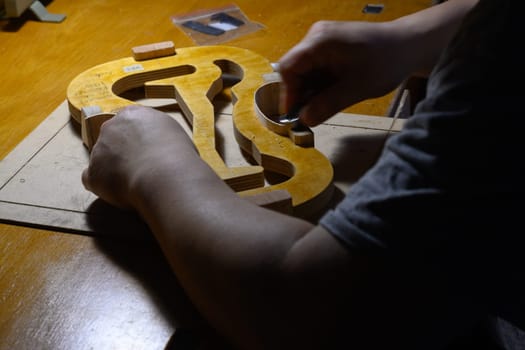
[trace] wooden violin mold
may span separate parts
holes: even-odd
[[[313,146],[313,134],[310,130],[300,131],[311,141],[297,144],[294,132],[288,130],[288,136],[270,127],[265,113],[275,101],[265,97],[278,87],[273,84],[264,84],[263,76],[274,71],[267,59],[249,50],[226,46],[204,46],[198,47],[177,48],[175,55],[138,61],[130,57],[108,62],[84,71],[72,80],[67,90],[67,98],[71,117],[81,125],[83,141],[90,150],[95,141],[101,124],[125,106],[138,103],[119,96],[125,92],[135,88],[144,87],[147,98],[174,98],[180,106],[184,116],[192,126],[192,139],[200,155],[223,180],[242,197],[253,198],[256,203],[270,207],[278,201],[277,207],[296,216],[306,217],[318,211],[330,200],[333,189],[333,169],[328,159]],[[215,147],[215,115],[212,99],[223,90],[223,74],[235,75],[240,81],[231,88],[233,104],[233,125],[235,137],[241,149],[251,155],[258,165],[237,167],[227,167]],[[284,175],[288,179],[275,185],[265,185],[264,170]],[[282,206],[285,191],[291,196],[290,207],[287,211]],[[259,97],[255,98],[257,90]]]

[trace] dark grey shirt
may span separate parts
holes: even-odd
[[[525,329],[525,231],[522,219],[525,215],[525,107],[525,57],[522,53],[524,44],[525,2],[508,0],[482,0],[467,18],[459,33],[444,53],[429,79],[426,98],[420,103],[402,131],[389,139],[379,160],[351,189],[343,201],[319,222],[351,250],[385,255],[401,261],[415,261],[427,267],[426,271],[444,276],[452,289],[458,293],[469,294],[492,315]]]

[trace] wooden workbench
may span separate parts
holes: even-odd
[[[195,315],[153,241],[120,241],[0,224],[0,349],[164,349],[170,341],[173,348],[189,349],[186,329],[200,329],[201,322]],[[0,64],[2,71],[0,89],[0,159],[4,157],[64,100],[68,84],[79,73],[95,65],[130,55],[130,47],[150,43],[171,40],[179,47],[194,45],[193,41],[170,22],[169,16],[229,4],[227,0],[189,0],[185,1],[161,0],[148,2],[131,0],[97,1],[79,1],[55,0],[46,6],[50,12],[66,14],[67,18],[61,24],[43,23],[28,14],[20,20],[0,20]],[[250,49],[275,62],[295,43],[302,38],[311,24],[319,19],[376,21],[391,19],[430,6],[432,0],[384,1],[384,12],[378,15],[361,13],[367,1],[321,1],[299,0],[260,1],[240,0],[235,2],[249,18],[264,25],[264,29],[226,44]],[[360,103],[348,111],[355,113],[373,115],[385,115],[393,95]]]

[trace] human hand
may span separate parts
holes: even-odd
[[[342,22],[322,21],[314,24],[304,39],[281,58],[279,68],[285,88],[281,100],[287,111],[298,103],[303,105],[300,114],[301,121],[308,125],[314,126],[322,122],[341,110],[362,100],[381,96],[395,89],[411,72],[411,67],[406,63],[407,59],[402,43],[402,36],[398,35],[390,22],[379,23],[363,22]]]
[[[82,180],[85,187],[109,203],[121,208],[133,209],[137,207],[141,191],[146,191],[150,184],[156,180],[156,173],[165,167],[177,168],[177,163],[188,157],[198,157],[197,153],[192,142],[180,125],[168,115],[148,107],[135,105],[124,108],[111,119],[105,122],[102,126],[99,137],[91,152],[89,165],[82,175]]]

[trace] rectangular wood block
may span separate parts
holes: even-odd
[[[132,51],[134,59],[138,61],[168,56],[175,54],[175,47],[173,41],[166,41],[144,45],[133,47]]]

